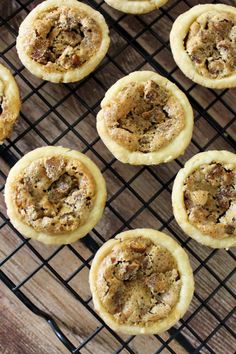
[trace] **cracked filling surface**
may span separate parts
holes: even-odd
[[[83,11],[63,6],[62,7],[49,10],[43,12],[38,15],[36,20],[32,24],[32,28],[26,40],[27,45],[26,50],[27,54],[35,61],[43,65],[50,70],[58,70],[63,71],[80,67],[92,57],[95,55],[101,44],[102,40],[102,32],[96,20],[91,17]]]
[[[84,224],[89,216],[90,211],[93,205],[96,191],[94,179],[88,170],[78,159],[55,156],[38,159],[26,167],[15,183],[14,187],[15,191],[14,196],[14,202],[23,221],[37,231],[56,233],[62,233],[72,231]]]
[[[215,238],[223,238],[231,236],[236,236],[236,167],[230,168],[219,163],[214,162],[210,164],[204,164],[190,175],[186,178],[184,186],[184,194],[185,206],[188,216],[189,222],[199,229],[203,233]]]
[[[112,99],[107,106],[103,108],[106,127],[110,136],[119,144],[131,151],[139,151],[145,153],[156,151],[167,145],[181,132],[185,125],[184,111],[179,101],[164,88],[160,86],[152,80],[148,80],[145,84],[131,82],[118,93],[116,98]]]
[[[236,16],[227,12],[209,11],[199,16],[192,24],[185,40],[185,47],[199,74],[212,79],[223,78],[235,73],[236,69]]]
[[[115,245],[108,255],[104,259],[101,264],[98,274],[97,290],[100,300],[105,308],[114,318],[119,324],[144,324],[166,318],[178,302],[181,286],[181,282],[175,259],[167,249],[161,246],[155,244],[150,240],[141,236],[134,239],[121,240],[119,244]]]

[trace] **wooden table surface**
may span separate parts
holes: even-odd
[[[173,177],[185,161],[200,150],[223,149],[234,151],[233,146],[220,136],[214,126],[216,121],[221,131],[236,139],[236,124],[232,122],[236,110],[235,89],[215,92],[192,84],[176,67],[168,47],[167,42],[173,18],[187,9],[186,3],[181,1],[175,6],[172,0],[165,7],[173,6],[167,15],[160,11],[137,18],[122,14],[103,3],[100,7],[108,13],[111,26],[111,45],[108,56],[96,72],[81,83],[69,85],[59,85],[43,82],[23,68],[17,56],[14,43],[19,24],[26,15],[26,10],[20,10],[20,1],[2,0],[0,4],[0,15],[6,18],[16,11],[16,16],[0,27],[0,50],[3,54],[1,61],[13,71],[17,70],[16,79],[19,85],[23,102],[21,116],[11,137],[0,152],[0,242],[0,256],[2,261],[18,247],[18,251],[1,266],[1,270],[11,279],[34,304],[51,315],[74,345],[78,346],[99,327],[98,333],[81,349],[81,353],[110,354],[120,350],[121,344],[89,309],[85,308],[71,292],[72,288],[93,309],[88,282],[89,262],[93,254],[81,240],[70,247],[46,246],[31,240],[22,245],[22,239],[8,223],[3,195],[5,179],[12,163],[11,156],[17,159],[27,152],[37,147],[48,144],[62,145],[86,152],[102,170],[107,183],[108,193],[108,202],[103,218],[90,235],[98,244],[102,244],[99,234],[106,240],[125,228],[150,227],[162,230],[184,244],[195,272],[196,292],[190,307],[183,319],[187,322],[180,331],[195,349],[207,338],[207,345],[201,349],[201,353],[232,354],[236,347],[236,340],[232,333],[236,326],[236,315],[226,317],[236,304],[233,294],[235,290],[235,276],[232,272],[235,267],[235,250],[224,250],[214,251],[198,244],[183,234],[173,219],[170,198]],[[195,109],[195,124],[193,141],[181,158],[165,165],[149,167],[128,166],[116,161],[98,138],[95,126],[95,116],[104,93],[117,79],[136,69],[154,69],[163,68],[168,72],[173,71],[171,78],[187,91]],[[46,322],[29,311],[4,284],[0,287],[0,353],[18,354],[69,353],[55,336]],[[154,354],[171,335],[165,332],[162,336],[137,336],[130,341],[129,346],[136,354]],[[161,353],[186,353],[185,349],[175,340],[170,340],[168,348],[163,349]],[[139,45],[149,54],[149,64],[139,51]],[[136,40],[129,45],[124,37],[124,32]],[[55,273],[66,281],[67,287],[62,285]],[[34,1],[27,8],[32,9],[39,1]],[[119,26],[113,24],[114,20],[119,20]],[[49,261],[42,267],[42,259]],[[198,1],[188,1],[191,6]],[[130,338],[121,334],[123,340]],[[70,277],[81,266],[81,270]],[[34,271],[33,277],[26,278]],[[123,348],[122,354],[129,352]],[[198,114],[199,107],[204,111]]]

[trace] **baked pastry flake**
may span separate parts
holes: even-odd
[[[12,131],[14,125],[18,117],[20,111],[21,105],[19,90],[16,82],[13,76],[9,70],[4,66],[0,62],[0,144],[2,144],[5,139],[9,137]]]
[[[125,13],[134,14],[143,14],[151,12],[159,8],[165,4],[168,0],[105,0],[106,3],[112,7],[116,9]]]
[[[15,228],[25,236],[38,240],[47,244],[65,244],[73,242],[84,236],[94,227],[101,217],[104,209],[106,198],[106,191],[105,182],[97,166],[84,154],[66,148],[49,146],[36,149],[30,152],[17,162],[8,175],[5,187],[5,199],[7,207],[7,212],[10,219]]]
[[[236,155],[227,151],[207,151],[196,155],[187,161],[183,169],[178,172],[173,186],[172,199],[173,209],[176,220],[185,233],[199,242],[214,248],[227,248],[236,245]]]
[[[107,92],[101,104],[101,109],[97,116],[97,130],[102,140],[115,157],[122,162],[129,163],[134,165],[147,164],[157,164],[170,161],[182,154],[191,140],[193,127],[193,112],[186,96],[175,85],[165,78],[151,71],[134,72],[117,81]]]
[[[198,84],[211,88],[219,89],[235,87],[236,85],[236,8],[228,5],[220,4],[205,4],[195,6],[186,12],[180,15],[174,22],[170,35],[170,41],[172,53],[177,64],[186,76]]]
[[[137,229],[123,232],[107,242],[98,250],[92,263],[89,279],[95,309],[101,317],[113,330],[129,334],[151,334],[160,333],[168,329],[176,323],[186,312],[192,299],[194,288],[194,283],[192,271],[187,254],[172,238],[161,232],[151,229]]]
[[[54,82],[72,82],[80,80],[92,72],[104,57],[108,49],[110,41],[108,28],[102,15],[87,5],[75,0],[48,0],[43,2],[31,11],[21,24],[19,30],[19,34],[17,38],[17,52],[22,62],[30,72],[43,79]]]

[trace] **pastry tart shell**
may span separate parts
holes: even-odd
[[[209,164],[213,162],[227,164],[228,167],[236,167],[236,154],[226,151],[206,151],[208,152],[203,152],[196,155],[186,162],[184,168],[179,171],[175,179],[172,192],[172,200],[173,212],[176,220],[179,225],[186,234],[200,243],[213,248],[228,248],[236,245],[236,236],[228,236],[227,238],[219,239],[214,238],[208,235],[204,234],[196,227],[189,222],[184,202],[184,194],[183,189],[186,178],[194,172],[198,168],[203,164]]]
[[[7,106],[0,116],[0,144],[2,144],[4,140],[10,136],[13,126],[17,119],[20,111],[21,105],[19,90],[16,82],[13,76],[9,70],[4,66],[0,62],[0,81],[2,82],[4,94],[7,100]],[[4,114],[4,119],[2,117]]]
[[[103,142],[115,157],[123,163],[128,163],[132,165],[153,165],[171,161],[184,153],[191,140],[193,128],[193,113],[192,108],[185,94],[174,84],[167,79],[152,71],[138,71],[130,74],[117,81],[106,93],[104,98],[101,103],[101,109],[97,116],[97,130]],[[149,80],[152,80],[162,87],[169,91],[180,103],[184,111],[185,121],[185,126],[177,136],[167,145],[156,151],[145,153],[138,151],[131,151],[115,141],[111,137],[106,126],[103,112],[103,108],[128,84],[131,82],[144,83]]]
[[[134,230],[126,231],[119,234],[113,239],[106,242],[97,252],[91,266],[89,277],[89,281],[95,309],[104,321],[107,324],[115,331],[131,335],[146,334],[154,334],[161,333],[167,330],[177,322],[181,318],[182,318],[187,311],[192,298],[194,290],[194,282],[192,270],[188,256],[181,246],[169,236],[161,232],[151,229],[136,229]],[[118,324],[114,319],[112,315],[108,313],[100,301],[97,291],[96,284],[98,276],[99,267],[104,258],[109,254],[114,246],[122,240],[132,239],[141,236],[150,240],[155,244],[165,247],[172,255],[176,261],[182,282],[179,298],[179,300],[174,308],[167,317],[147,325],[134,325]]]
[[[98,222],[102,216],[106,200],[106,188],[105,181],[98,167],[85,155],[77,151],[62,147],[47,146],[47,147],[38,148],[28,153],[16,163],[9,173],[5,187],[5,200],[7,208],[7,213],[13,226],[26,237],[35,239],[46,244],[70,244],[85,236]],[[33,162],[38,159],[46,157],[53,157],[55,156],[61,156],[69,158],[78,159],[90,172],[94,179],[96,187],[96,193],[92,209],[86,222],[73,231],[58,234],[54,233],[52,234],[44,232],[39,232],[21,220],[19,213],[12,197],[14,190],[14,182],[22,171]]]
[[[108,50],[110,42],[109,34],[109,30],[104,18],[100,13],[89,6],[75,0],[47,0],[40,4],[29,13],[20,26],[16,44],[17,52],[22,63],[30,72],[41,79],[57,83],[63,82],[65,83],[79,81],[91,73],[102,60],[105,56]],[[102,41],[100,46],[95,55],[94,55],[78,68],[72,68],[61,71],[47,71],[42,64],[39,63],[34,60],[26,53],[27,43],[25,40],[31,30],[35,20],[41,13],[56,7],[60,8],[62,6],[82,11],[95,20],[102,33]]]
[[[189,10],[179,16],[175,21],[172,27],[170,34],[170,44],[173,56],[176,63],[184,74],[190,79],[196,83],[209,88],[218,89],[231,88],[236,86],[236,72],[228,77],[212,79],[212,78],[205,77],[198,73],[195,67],[184,46],[184,41],[189,31],[190,27],[195,20],[204,13],[209,11],[213,11],[226,12],[236,15],[236,8],[228,5],[220,4],[206,4],[202,5],[197,5],[193,7]]]

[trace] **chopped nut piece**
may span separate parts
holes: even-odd
[[[147,103],[151,103],[157,105],[164,105],[168,98],[168,95],[165,89],[162,88],[152,80],[149,80],[144,87],[144,99]]]
[[[63,159],[59,159],[55,157],[51,157],[46,160],[44,166],[45,164],[46,173],[49,179],[55,180],[56,179],[59,177],[65,167],[65,162]]]
[[[149,288],[151,291],[151,292],[155,294],[164,293],[168,291],[172,283],[176,280],[178,276],[178,272],[174,268],[173,270],[165,272],[166,273],[153,274],[148,278],[146,278],[146,283]]]
[[[233,225],[226,225],[225,228],[225,232],[230,235],[234,234],[235,228]]]
[[[195,191],[191,192],[191,199],[194,205],[195,204],[201,206],[205,205],[207,203],[208,197],[209,192],[207,191],[197,190],[199,191]]]
[[[151,309],[149,313],[144,318],[144,320],[145,322],[147,317],[148,321],[156,321],[164,318],[168,316],[169,312],[171,311],[171,307],[167,304],[160,303],[155,305],[151,308]]]
[[[141,240],[137,241],[134,241],[130,242],[129,248],[133,251],[139,253],[144,253],[146,251],[148,243],[148,241],[144,242]]]

